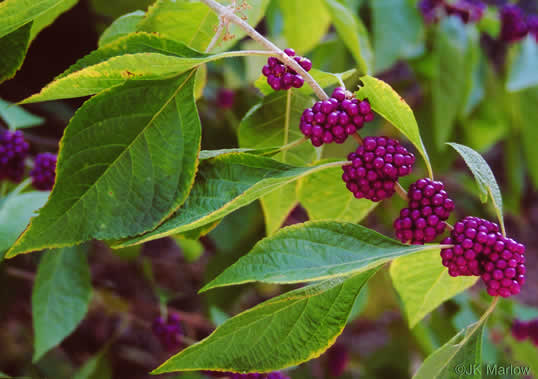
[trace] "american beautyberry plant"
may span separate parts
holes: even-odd
[[[199,377],[290,379],[317,357],[327,364],[299,377],[335,377],[373,369],[356,359],[352,343],[343,332],[352,335],[361,312],[375,319],[387,300],[408,325],[407,340],[416,342],[423,363],[405,373],[416,378],[457,378],[459,367],[481,366],[484,334],[516,352],[528,338],[536,346],[536,321],[519,321],[520,306],[512,297],[526,292],[530,248],[510,234],[516,225],[504,219],[506,208],[515,215],[520,209],[524,172],[538,185],[535,118],[524,114],[537,98],[538,37],[536,15],[513,3],[498,8],[476,0],[369,1],[365,2],[326,0],[270,1],[158,0],[146,10],[124,14],[103,31],[96,49],[77,61],[38,92],[14,104],[0,104],[0,180],[3,186],[0,201],[0,252],[5,265],[26,259],[30,252],[40,257],[36,275],[11,268],[10,274],[32,281],[33,362],[39,362],[89,320],[92,308],[110,304],[118,324],[100,352],[78,371],[79,378],[98,370],[110,348],[133,324],[148,330],[160,357],[152,360],[140,347],[122,354],[132,360],[150,361],[153,375],[192,371]],[[0,3],[0,46],[17,46],[0,65],[0,81],[14,76],[34,35],[77,1],[6,0]],[[95,252],[95,246],[137,263],[137,269],[157,300],[134,311],[97,284],[106,266]],[[57,149],[45,149],[31,128],[44,122],[19,106],[88,97],[70,118]],[[172,277],[203,276],[203,283],[185,281],[179,294],[161,288],[147,251],[173,238],[188,263]],[[492,169],[480,153],[501,141],[507,153],[501,165],[503,181],[510,181],[508,202],[504,201]],[[167,308],[177,299],[185,309],[201,302],[207,302],[207,312]],[[514,358],[536,367],[534,346]],[[223,254],[211,260],[205,254],[214,241]],[[265,235],[255,229],[261,207]],[[249,283],[259,297],[239,292]],[[371,12],[368,28],[358,15]],[[114,279],[129,284],[128,275],[116,274]],[[488,206],[472,207],[477,197]],[[387,334],[391,319],[381,328]],[[466,144],[447,142],[455,138]]]

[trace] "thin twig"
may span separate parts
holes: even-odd
[[[362,138],[358,133],[354,133],[352,136],[357,142],[359,145],[363,145],[364,142]]]
[[[394,187],[395,191],[403,200],[408,201],[409,199],[407,195],[407,191],[403,188],[399,182],[396,182]]]
[[[205,51],[207,53],[209,53],[216,45],[219,41],[222,35],[222,33],[225,29],[225,24],[221,21],[218,26],[214,36],[213,37]]]
[[[286,151],[295,147],[307,141],[307,138],[305,137],[298,139],[280,147],[279,150],[280,151]]]
[[[277,55],[279,60],[283,62],[285,65],[290,67],[302,76],[307,84],[311,87],[318,97],[322,100],[326,100],[330,98],[314,79],[295,60],[290,57],[282,50],[255,30],[255,29],[242,19],[235,14],[233,9],[222,5],[213,0],[200,0],[218,14],[224,24],[226,22],[231,22],[235,24],[245,31],[251,38],[255,40],[268,49],[275,52]]]

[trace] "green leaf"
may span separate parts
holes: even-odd
[[[35,349],[32,361],[36,362],[48,351],[59,344],[62,340],[72,333],[87,313],[92,291],[89,266],[87,260],[87,249],[85,245],[74,247],[48,251],[44,253],[39,265],[32,295],[32,303],[33,325],[35,337]]]
[[[92,10],[97,13],[105,19],[116,19],[125,14],[133,11],[146,9],[156,1],[154,0],[116,0],[112,1],[108,0],[89,0]]]
[[[92,239],[116,239],[136,235],[153,229],[172,214],[185,201],[194,180],[200,143],[201,127],[193,96],[194,70],[171,80],[159,81],[130,82],[102,93],[87,101],[73,117],[64,134],[59,155],[56,182],[49,200],[8,254],[9,258],[22,253],[45,248],[69,246]]]
[[[533,374],[530,373],[538,373],[538,349],[532,342],[528,341],[516,341],[512,336],[506,336],[505,339],[510,347],[514,359],[522,363],[528,367],[521,367],[522,371],[526,368],[529,372],[525,375],[529,376]]]
[[[2,118],[11,130],[32,127],[41,125],[46,121],[42,118],[34,115],[28,112],[23,108],[9,102],[0,99],[0,118]]]
[[[293,283],[313,281],[338,277],[365,271],[383,264],[397,257],[422,251],[436,249],[438,245],[405,245],[393,240],[363,226],[344,222],[314,221],[288,227],[258,242],[250,252],[227,269],[211,282],[202,288],[201,292],[218,287],[242,284],[255,281],[270,283]]]
[[[337,31],[341,38],[349,49],[358,65],[359,70],[361,74],[370,74],[373,67],[373,55],[369,40],[368,31],[360,19],[349,9],[337,0],[324,0],[324,3],[328,10]],[[302,28],[302,23],[298,25]],[[300,15],[302,11],[297,14]]]
[[[348,222],[359,222],[369,214],[378,204],[366,199],[356,199],[353,195],[346,187],[341,178],[343,170],[339,167],[334,167],[316,173],[303,178],[299,183],[298,196],[301,205],[307,210],[310,220],[334,220]]]
[[[200,257],[204,251],[204,246],[200,241],[192,239],[188,239],[180,236],[173,236],[173,238],[177,244],[181,249],[184,257],[187,262],[191,263],[197,261]]]
[[[264,98],[262,102],[253,107],[242,120],[239,126],[238,135],[239,143],[241,147],[257,149],[285,145],[304,137],[299,128],[300,118],[304,110],[313,104],[312,99],[294,90],[276,92]],[[271,234],[281,226],[289,213],[298,202],[296,191],[296,183],[278,189],[262,199],[262,205],[266,219],[266,226],[267,234]],[[303,165],[311,162],[315,157],[315,150],[311,144],[307,142],[282,152],[273,157],[279,161],[295,165]]]
[[[120,38],[124,37],[129,34],[137,32],[137,25],[144,19],[145,15],[144,11],[139,10],[124,15],[115,20],[102,34],[99,39],[98,44],[99,47],[103,47],[103,46],[113,42]]]
[[[523,90],[538,85],[538,70],[535,68],[538,67],[538,45],[533,36],[529,34],[522,42],[517,55],[510,67],[506,85],[507,90],[513,92]]]
[[[93,52],[81,59],[44,88],[37,94],[26,99],[21,103],[27,103],[93,95],[105,89],[122,84],[128,81],[136,81],[145,82],[151,79],[169,78],[180,74],[205,63],[227,57],[238,56],[239,52],[231,52],[212,55],[203,54],[195,51],[183,44],[154,35],[143,33],[135,33],[122,38]]]
[[[100,351],[94,356],[87,360],[78,372],[74,375],[73,379],[112,379],[112,369],[110,365],[109,361],[106,355],[109,349],[108,344],[105,348]]]
[[[344,72],[335,74],[318,70],[313,67],[309,73],[318,84],[323,88],[327,88],[333,86],[339,85],[338,76],[343,80],[348,79],[357,73],[356,69],[349,70]],[[266,76],[260,75],[256,81],[254,82],[254,86],[260,90],[262,94],[266,96],[276,92],[268,85]],[[294,93],[299,93],[303,95],[313,95],[313,91],[311,87],[305,84],[301,89],[293,90]]]
[[[2,59],[0,61],[0,83],[13,77],[21,66],[25,58],[29,42],[30,34],[32,23],[30,23],[0,38],[0,51],[10,52],[2,55]],[[3,3],[0,3],[0,10]]]
[[[443,149],[445,144],[450,138],[457,117],[464,109],[472,88],[474,67],[478,64],[478,36],[473,26],[465,26],[458,17],[449,17],[442,21],[436,33],[434,52],[438,71],[434,78],[432,85],[433,109],[433,117],[435,140],[439,149]]]
[[[371,270],[354,276],[327,280],[284,294],[263,303],[228,320],[202,341],[189,347],[165,362],[151,373],[156,374],[177,371],[214,370],[241,372],[268,372],[296,365],[319,356],[334,343],[335,339],[343,330],[358,293],[375,271]]]
[[[478,277],[461,277],[455,278],[450,276],[447,269],[441,264],[440,250],[436,249],[398,258],[391,263],[390,270],[390,274],[395,288],[401,297],[407,316],[410,328],[412,328],[428,314],[442,303],[468,288],[478,281]]]
[[[41,16],[45,15],[50,11],[66,2],[70,3],[73,0],[42,0],[38,1],[34,0],[6,0],[0,3],[0,20],[3,20],[0,24],[0,38],[5,36],[11,33]]]
[[[410,140],[424,158],[426,165],[431,177],[432,175],[432,169],[426,149],[421,138],[418,125],[412,110],[402,97],[389,85],[383,81],[370,76],[365,76],[360,78],[364,85],[356,92],[357,97],[361,99],[368,98],[373,110],[387,120]]]
[[[538,188],[538,149],[536,149],[535,143],[538,139],[538,112],[536,105],[538,102],[538,87],[534,87],[534,88],[523,91],[517,94],[515,100],[519,102],[516,113],[518,117],[515,121],[515,124],[520,126],[522,133],[522,139],[523,149],[526,156],[526,161],[529,172],[534,184],[534,188]]]
[[[402,58],[406,59],[416,57],[424,52],[424,28],[421,16],[415,3],[407,0],[378,0],[370,2],[372,13],[374,45],[375,49],[375,72],[381,72],[390,68],[397,60]]]
[[[488,164],[481,155],[469,147],[455,143],[446,143],[455,149],[463,158],[465,162],[472,172],[481,191],[482,198],[485,203],[490,196],[498,218],[503,234],[505,230],[503,215],[503,204],[501,192],[494,175]]]
[[[462,377],[480,379],[482,378],[480,371],[474,372],[473,368],[477,366],[481,366],[482,344],[483,330],[484,324],[480,321],[469,326],[461,331],[440,348],[433,353],[427,358],[412,379],[434,379],[457,378]]]
[[[193,230],[211,224],[238,209],[251,203],[260,197],[288,183],[292,182],[305,175],[327,168],[327,165],[314,167],[297,167],[284,164],[269,158],[243,153],[228,153],[201,162],[191,193],[183,206],[169,219],[153,231],[145,234],[122,242],[115,247],[123,247]]]
[[[291,183],[281,187],[261,198],[261,203],[265,219],[266,234],[270,235],[277,231],[284,223],[294,208],[298,205],[297,190],[297,183]]]
[[[0,204],[0,262],[6,252],[16,240],[19,235],[24,231],[35,211],[43,206],[47,200],[49,192],[29,192],[27,193],[9,196]]]
[[[159,33],[161,35],[183,43],[196,50],[205,51],[215,33],[215,28],[218,24],[218,18],[214,12],[203,3],[184,0],[159,0],[150,7],[145,18],[139,25],[138,29],[142,31]],[[248,0],[250,7],[242,11],[249,24],[255,26],[263,17],[270,0]],[[243,30],[234,24],[229,24],[229,33],[236,37],[227,41],[221,41],[216,50],[223,51],[228,49],[235,43],[243,38],[246,34]],[[219,0],[219,2],[229,5],[229,1]]]
[[[220,326],[226,322],[230,317],[230,316],[215,306],[211,306],[209,310],[210,316],[211,321],[217,326]]]
[[[305,54],[315,47],[320,40],[324,37],[330,25],[330,16],[325,6],[323,0],[296,0],[292,1],[286,0],[279,0],[279,4],[283,17],[284,35],[288,46],[293,48],[300,54]]]

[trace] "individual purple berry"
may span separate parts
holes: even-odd
[[[395,192],[394,187],[398,178],[409,174],[415,161],[415,156],[410,152],[396,140],[386,137],[366,137],[363,144],[357,148],[356,152],[351,153],[347,156],[350,164],[342,166],[344,172],[342,178],[346,183],[347,188],[353,193],[356,198],[365,198],[374,201],[379,201],[391,197]],[[398,162],[393,158],[397,155],[400,155]]]
[[[475,22],[479,21],[482,17],[486,8],[486,4],[479,0],[459,0],[458,2],[452,3],[445,3],[444,6],[445,10],[448,15],[455,15],[459,17],[464,23]]]
[[[235,91],[225,88],[220,88],[217,94],[217,104],[219,108],[224,109],[229,109],[233,107],[235,99]]]
[[[447,267],[450,275],[454,277],[459,276],[480,276],[484,271],[484,265],[481,264],[480,256],[489,253],[493,252],[493,246],[500,235],[499,228],[497,224],[475,217],[469,216],[459,221],[455,224],[450,236],[442,241],[442,244],[451,245],[455,246],[441,250],[442,264]]]
[[[510,43],[515,42],[520,40],[526,36],[528,32],[528,28],[524,18],[524,15],[522,11],[517,5],[512,4],[508,4],[502,7],[500,13],[501,23],[500,40]]]
[[[500,233],[496,233],[496,242],[492,244],[490,239],[488,245],[479,256],[481,267],[481,276],[487,288],[488,293],[492,296],[498,296],[507,297],[518,294],[525,281],[526,268],[525,265],[525,246],[517,242],[510,238],[503,237]]]
[[[319,146],[325,143],[335,142],[340,144],[344,142],[348,136],[355,133],[364,126],[365,120],[367,115],[369,120],[373,119],[373,112],[367,99],[360,101],[354,98],[352,93],[342,88],[336,88],[333,93],[330,99],[316,102],[313,107],[305,109],[301,118],[300,129],[305,136],[309,138],[314,146]]]
[[[421,12],[425,22],[428,23],[434,23],[439,21],[441,14],[442,10],[443,0],[422,0],[418,3],[418,7]]]
[[[410,186],[408,194],[409,199],[408,203],[409,207],[403,209],[400,213],[400,217],[395,220],[394,225],[397,238],[404,243],[421,244],[432,242],[436,237],[444,232],[446,227],[445,221],[449,218],[450,214],[454,208],[454,202],[449,198],[442,182],[425,178],[417,181]]]
[[[30,176],[32,179],[32,183],[35,188],[42,191],[49,191],[53,188],[55,180],[55,176],[57,160],[57,155],[50,153],[43,153],[37,155],[34,161],[34,167],[30,172]]]
[[[24,161],[29,150],[29,144],[25,141],[21,131],[0,131],[0,181],[4,179],[10,180],[14,182],[20,182],[24,175],[24,170],[25,166]]]
[[[274,57],[270,57],[267,64],[262,69],[262,74],[267,77],[267,81],[271,88],[276,91],[281,90],[288,90],[292,88],[301,88],[304,83],[304,79],[293,70]],[[283,50],[288,56],[292,57],[305,71],[310,71],[312,67],[312,62],[308,59],[303,57],[297,56],[294,50],[290,48]]]

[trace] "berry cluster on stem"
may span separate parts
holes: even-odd
[[[360,101],[354,98],[352,93],[340,87],[334,90],[330,99],[316,102],[313,107],[305,109],[301,117],[300,128],[305,137],[309,138],[314,146],[319,146],[333,142],[340,143],[344,143],[347,137],[354,134],[363,127],[365,123],[373,120],[374,115],[368,100]]]
[[[304,83],[303,77],[296,72],[296,71],[282,63],[281,61],[274,57],[270,57],[267,64],[262,68],[262,73],[267,79],[267,81],[271,88],[276,91],[281,90],[288,90],[292,88],[301,88]],[[293,58],[306,72],[310,71],[312,67],[311,61],[307,58],[296,56],[295,51],[290,48],[283,50],[288,56]]]

